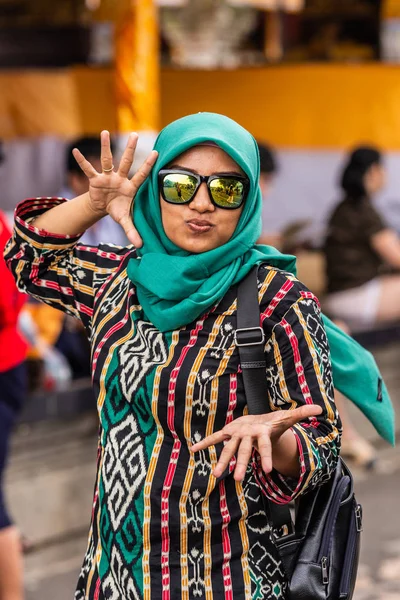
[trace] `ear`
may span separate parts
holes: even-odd
[[[82,183],[82,181],[86,181],[87,179],[86,175],[82,172],[83,173],[74,172],[72,172],[68,174],[68,179],[67,183],[70,188],[75,189],[76,186],[81,187]]]
[[[68,186],[72,188],[75,180],[76,174],[75,172],[71,172],[67,173],[67,182]]]

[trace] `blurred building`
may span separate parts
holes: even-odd
[[[400,13],[399,2],[390,0],[121,0],[0,0],[0,137],[4,139],[5,162],[0,171],[3,208],[12,209],[26,194],[55,194],[61,187],[63,175],[63,152],[66,142],[77,135],[96,134],[105,127],[119,136],[121,145],[130,129],[141,131],[143,157],[161,126],[187,113],[208,110],[224,113],[241,122],[260,140],[268,141],[279,152],[280,175],[264,210],[265,231],[273,231],[300,217],[311,218],[319,229],[337,196],[336,175],[343,153],[358,142],[376,144],[386,153],[389,169],[389,185],[381,202],[389,218],[400,228],[398,204],[400,184],[400,161],[398,64],[400,45],[396,29]]]

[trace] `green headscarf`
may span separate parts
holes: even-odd
[[[259,156],[256,142],[249,132],[234,121],[224,116],[211,113],[198,113],[175,121],[162,130],[154,144],[159,156],[150,176],[140,189],[135,199],[133,213],[134,222],[143,240],[143,246],[138,251],[139,259],[131,259],[128,268],[128,275],[137,288],[138,297],[147,318],[161,331],[170,331],[190,323],[221,299],[230,287],[244,278],[254,265],[264,263],[295,274],[297,269],[295,257],[282,254],[272,247],[256,244],[261,232],[262,195],[259,185]],[[193,254],[179,248],[167,238],[162,225],[157,175],[159,170],[188,149],[202,142],[213,141],[234,159],[250,179],[250,188],[240,219],[233,236],[226,244],[204,253]],[[394,420],[393,409],[373,357],[326,318],[325,323],[330,344],[335,387],[359,406],[383,437],[393,443],[394,437]]]

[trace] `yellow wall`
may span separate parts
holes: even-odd
[[[343,148],[361,141],[376,143],[384,149],[400,149],[400,67],[379,64],[359,65],[311,65],[307,65],[246,69],[235,71],[191,71],[163,69],[161,76],[161,124],[164,125],[174,119],[193,112],[212,111],[224,113],[237,120],[261,140],[269,140],[273,145],[306,148]],[[103,128],[116,130],[116,114],[112,71],[108,69],[77,67],[61,71],[19,72],[0,72],[0,138],[51,133],[66,136],[74,136],[80,133],[96,133]]]

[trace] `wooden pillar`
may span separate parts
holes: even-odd
[[[158,12],[154,0],[128,0],[123,10],[119,11],[115,32],[115,85],[118,133],[126,133],[132,131],[155,131],[159,129],[159,114],[160,110],[159,89],[159,43]]]

